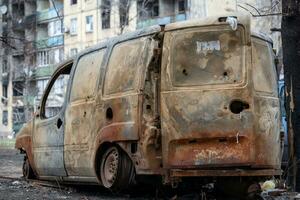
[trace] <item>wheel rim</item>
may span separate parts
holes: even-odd
[[[111,188],[115,182],[116,179],[118,174],[119,158],[119,153],[117,149],[116,148],[112,148],[106,153],[103,159],[101,171],[101,176],[103,185],[108,188]]]

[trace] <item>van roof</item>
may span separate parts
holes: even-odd
[[[221,15],[209,17],[198,19],[189,20],[178,22],[168,24],[164,26],[164,31],[169,31],[187,28],[192,27],[206,26],[228,24],[225,19],[228,17],[233,17],[237,19],[238,23],[244,26],[246,31],[251,30],[251,17],[252,16],[234,12],[225,15]],[[157,33],[161,31],[161,26],[157,25],[152,26],[141,29],[110,38],[84,50],[75,57],[79,57],[87,53],[116,43],[136,38],[146,35]],[[266,35],[261,33],[251,32],[251,36],[257,37],[272,43],[272,39]]]

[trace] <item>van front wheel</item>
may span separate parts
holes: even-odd
[[[131,159],[127,156],[128,155],[119,148],[115,146],[108,148],[105,152],[102,157],[100,168],[100,171],[101,181],[104,187],[116,191],[118,191],[126,189],[133,184],[134,180],[134,168]]]
[[[34,173],[30,164],[27,156],[24,156],[24,160],[22,169],[23,175],[26,180],[31,179],[33,179],[35,177]]]

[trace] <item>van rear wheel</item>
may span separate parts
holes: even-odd
[[[134,180],[134,168],[131,160],[125,152],[124,152],[119,148],[115,146],[108,148],[105,152],[102,157],[100,168],[100,172],[101,180],[103,186],[114,191],[118,191],[126,189],[133,184]]]
[[[29,179],[33,179],[35,177],[34,173],[30,164],[27,156],[24,156],[24,159],[22,169],[23,175],[26,180]]]

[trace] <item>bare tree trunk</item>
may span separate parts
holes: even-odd
[[[300,169],[300,162],[297,161],[300,159],[300,81],[299,77],[300,71],[300,8],[300,2],[296,0],[283,0],[282,3],[283,10],[282,27],[283,58],[287,99],[286,108],[287,106],[287,116],[289,127],[289,148],[290,162],[289,179],[290,183],[294,190],[300,191],[300,171],[297,169]]]

